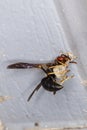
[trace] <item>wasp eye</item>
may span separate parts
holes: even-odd
[[[57,60],[59,61],[63,61],[65,59],[62,57],[58,57]]]

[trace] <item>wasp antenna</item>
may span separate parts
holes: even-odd
[[[72,63],[76,64],[78,63],[74,61],[70,61],[70,63]]]

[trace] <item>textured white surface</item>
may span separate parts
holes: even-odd
[[[16,61],[30,61],[34,62],[37,61],[42,62],[47,61],[47,62],[52,60],[59,55],[59,50],[66,51],[70,51],[70,47],[75,54],[81,58],[83,64],[82,55],[86,56],[84,52],[79,51],[79,49],[75,48],[75,44],[79,47],[74,40],[69,44],[69,38],[68,31],[65,33],[63,28],[65,21],[61,22],[62,18],[61,12],[62,10],[61,6],[57,7],[59,10],[58,14],[53,0],[25,0],[27,1],[21,0],[4,0],[0,2],[0,62],[0,96],[12,96],[12,98],[0,104],[0,118],[1,120],[9,130],[18,130],[23,128],[24,130],[29,128],[34,127],[35,122],[38,122],[40,127],[49,128],[60,128],[71,127],[69,128],[78,127],[83,127],[87,126],[87,112],[86,114],[87,106],[87,93],[86,88],[84,88],[80,82],[79,75],[76,64],[71,66],[72,73],[76,74],[74,78],[64,84],[64,89],[60,90],[55,96],[52,93],[45,91],[42,87],[33,97],[28,104],[27,100],[28,96],[39,82],[45,76],[42,71],[36,69],[26,70],[7,70],[6,67],[7,65]],[[66,10],[63,12],[70,13],[67,9],[65,3],[60,3],[60,5],[64,4]],[[68,3],[69,7],[73,8],[72,4]],[[85,4],[81,7],[84,8]],[[78,8],[74,5],[75,9]],[[67,29],[71,32],[70,28]],[[76,40],[82,37],[78,37]],[[87,60],[84,58],[85,62]],[[72,24],[74,27],[73,23]]]

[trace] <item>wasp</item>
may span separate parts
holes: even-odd
[[[62,86],[65,81],[70,79],[74,77],[74,75],[68,76],[67,77],[67,73],[71,70],[68,69],[70,63],[74,63],[76,64],[77,62],[73,60],[77,58],[71,53],[69,52],[66,53],[62,53],[57,57],[53,60],[53,62],[48,63],[36,64],[28,63],[20,62],[8,65],[7,68],[10,69],[24,69],[37,68],[43,70],[43,71],[46,75],[35,88],[31,94],[29,96],[27,100],[28,101],[30,101],[31,98],[35,92],[39,90],[41,86],[46,90],[52,92],[53,92],[54,96],[55,95],[57,91],[63,88],[63,86]]]

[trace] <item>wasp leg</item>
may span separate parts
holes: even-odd
[[[57,90],[59,90],[63,88],[63,86],[59,84],[55,81],[54,82],[55,87],[56,85]],[[53,91],[54,96],[56,93],[56,91]]]
[[[62,89],[63,87],[63,86],[55,81],[54,82],[55,86],[57,86],[57,88]]]
[[[61,72],[61,76],[62,75],[64,74],[65,75],[66,74],[71,70],[65,70]],[[58,73],[59,73],[59,72],[58,71]]]
[[[27,100],[28,101],[30,101],[31,98],[35,92],[36,91],[38,91],[41,86],[41,83],[39,83],[30,95]]]
[[[41,66],[41,69],[48,75],[47,71]]]
[[[69,71],[71,70],[66,70],[66,72],[65,73],[71,72]]]
[[[53,72],[51,72],[46,75],[49,75],[56,74]]]
[[[64,66],[68,66],[67,65],[66,63],[61,63],[63,62],[58,61],[58,63]]]
[[[66,76],[60,81],[61,86],[66,80],[68,80],[74,77],[74,75],[70,76],[68,76],[70,77]]]
[[[61,86],[58,86],[58,88],[59,90],[63,88],[62,84]],[[53,95],[57,94],[56,93],[56,91],[53,91]]]
[[[54,68],[56,66],[51,66],[48,68]]]

